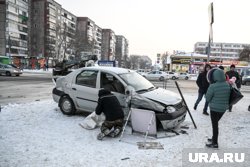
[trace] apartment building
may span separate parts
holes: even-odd
[[[101,60],[103,60],[114,61],[115,59],[115,51],[116,39],[114,31],[110,29],[102,29],[102,41],[101,56]]]
[[[81,53],[82,56],[89,55],[97,55],[97,56],[100,61],[101,57],[102,30],[98,25],[96,25],[94,21],[87,17],[77,17],[77,39],[76,39],[79,44],[78,48],[77,48]]]
[[[128,41],[124,36],[120,35],[116,35],[116,39],[115,54],[116,52],[115,58],[118,62],[118,66],[121,67],[125,67],[126,62],[128,58],[129,53],[128,52],[128,45],[129,47]]]
[[[28,47],[29,31],[28,31],[30,24],[29,19],[30,21],[30,16],[29,12],[30,8],[30,0],[0,0],[0,55],[4,55],[9,56],[12,63],[14,63],[19,66],[26,61],[24,59],[28,57]]]
[[[46,63],[50,65],[54,65],[56,61],[61,61],[64,59],[69,59],[74,56],[71,49],[74,41],[76,28],[76,16],[75,16],[66,10],[62,8],[62,6],[53,0],[32,0],[32,16],[31,23],[32,21],[31,32],[31,42],[32,44],[30,49],[31,51],[30,56],[32,60],[32,64],[34,64],[34,61],[40,61],[40,64]],[[41,61],[47,61],[42,63]]]
[[[241,52],[244,48],[244,46],[250,46],[250,44],[234,43],[222,43],[216,42],[211,44],[211,50],[210,55],[216,57],[216,58],[218,61],[223,60],[235,60],[239,58],[240,51]],[[206,49],[208,45],[208,42],[196,42],[194,46],[194,52],[202,54],[206,54]]]

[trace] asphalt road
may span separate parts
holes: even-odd
[[[54,86],[52,79],[51,73],[23,73],[21,76],[17,77],[14,76],[10,77],[4,76],[0,76],[0,105],[5,105],[9,103],[22,103],[27,102],[38,101],[44,99],[52,99],[52,90]],[[178,89],[176,88],[175,81],[177,81],[179,85],[182,92],[183,93],[197,93],[198,88],[195,82],[195,80],[182,80],[178,79],[180,80],[169,80],[165,83],[157,81],[152,81],[153,84],[158,87],[162,87],[175,92],[178,93]],[[250,92],[250,86],[242,86],[242,92],[249,94]]]
[[[13,77],[4,76],[0,76],[0,105],[4,105],[10,103],[19,103],[37,101],[44,99],[52,98],[51,93],[54,86],[54,85],[52,81],[52,77],[50,73],[37,74],[35,73],[23,73],[22,75],[18,77],[12,76]]]

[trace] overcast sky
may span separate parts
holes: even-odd
[[[208,10],[209,3],[213,2],[214,6],[214,22],[213,26],[214,38],[214,42],[245,43],[250,43],[250,12],[249,8],[250,4],[249,0],[171,0],[54,0],[57,2],[64,8],[77,16],[88,17],[102,28],[109,28],[113,30],[116,35],[122,35],[129,40],[129,54],[149,55],[154,61],[157,53],[163,53],[167,51],[171,53],[175,50],[184,50],[188,52],[193,51],[194,45],[198,41],[207,43],[209,31]]]

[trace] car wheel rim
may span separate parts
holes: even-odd
[[[71,110],[71,103],[67,100],[66,99],[63,103],[62,107],[65,112],[70,112]]]

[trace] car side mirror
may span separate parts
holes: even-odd
[[[125,94],[128,96],[130,96],[134,94],[135,90],[132,86],[128,85],[125,90]]]

